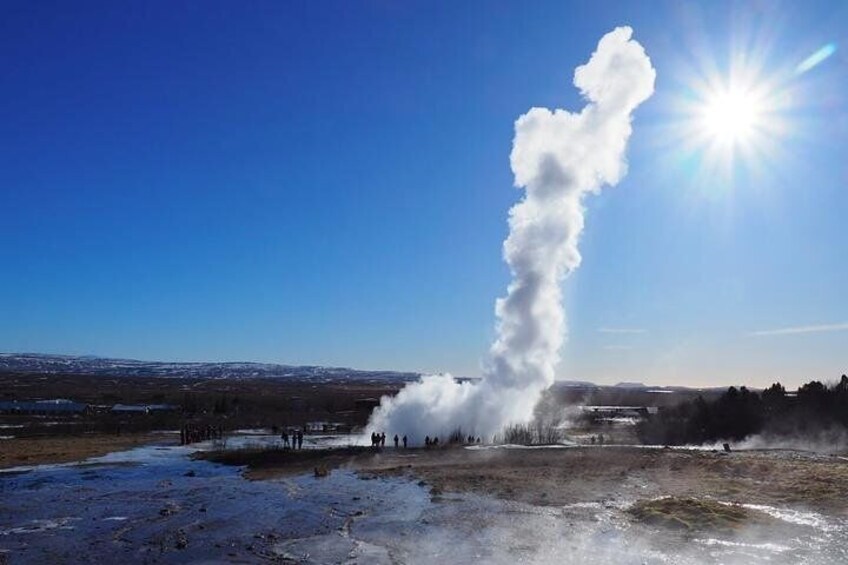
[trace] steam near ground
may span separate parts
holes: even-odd
[[[410,434],[413,443],[420,443],[424,433],[446,434],[458,428],[468,433],[490,437],[509,424],[528,424],[542,392],[553,383],[560,350],[566,335],[566,317],[562,303],[561,282],[582,261],[577,245],[584,226],[584,196],[620,182],[626,172],[625,149],[631,133],[632,111],[653,93],[656,73],[642,46],[633,39],[630,27],[619,27],[603,37],[588,62],[574,69],[574,84],[588,103],[578,112],[532,108],[517,120],[510,162],[516,186],[525,189],[524,198],[509,211],[509,235],[503,244],[503,254],[513,276],[505,297],[496,300],[497,336],[485,364],[483,378],[479,383],[458,383],[449,375],[428,376],[404,388],[393,398],[385,397],[372,416],[368,428]]]
[[[740,441],[731,443],[734,449],[753,450],[762,449],[808,451],[819,453],[841,453],[848,450],[848,434],[844,429],[830,428],[804,432],[793,436],[771,434],[767,432],[750,436]],[[722,445],[718,443],[714,445],[701,446],[709,448],[722,449]]]

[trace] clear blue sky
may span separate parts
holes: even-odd
[[[532,2],[149,2],[5,2],[0,10],[0,350],[72,353],[168,360],[250,360],[475,374],[493,336],[493,300],[504,293],[509,275],[500,255],[508,208],[519,198],[508,163],[514,120],[533,105],[578,110],[582,103],[571,84],[573,68],[587,59],[601,36],[617,25],[631,25],[658,72],[656,95],[638,109],[629,154],[630,174],[621,184],[589,200],[581,269],[565,284],[570,333],[559,378],[694,385],[831,379],[848,370],[848,49],[848,3],[828,3]],[[705,165],[707,149],[682,142],[680,106],[694,95],[691,76],[711,70],[720,77],[740,54],[762,65],[762,76],[783,76],[822,46],[834,43],[836,53],[808,71],[780,83],[786,129],[753,157],[737,160],[731,175]],[[810,330],[752,334],[787,328]]]

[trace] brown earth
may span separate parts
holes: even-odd
[[[96,434],[80,436],[37,438],[19,438],[0,441],[0,469],[21,466],[75,462],[88,458],[100,456],[110,453],[152,443],[173,443],[173,440],[165,440],[161,434],[139,434],[110,435]]]
[[[283,378],[214,379],[52,374],[25,374],[0,372],[0,400],[24,401],[62,398],[91,405],[91,409],[83,414],[56,414],[34,415],[0,414],[0,426],[15,426],[8,431],[0,430],[0,435],[13,435],[19,437],[44,437],[75,436],[89,433],[114,434],[118,428],[125,433],[141,433],[157,430],[174,430],[184,423],[221,426],[226,430],[280,426],[302,426],[309,422],[320,421],[333,422],[346,429],[364,425],[381,396],[394,394],[403,386],[403,382],[362,382],[341,377],[331,383]],[[169,404],[175,409],[147,414],[112,414],[109,408],[118,404]]]
[[[848,460],[840,457],[785,451],[750,451],[725,454],[718,452],[618,447],[561,449],[423,449],[371,451],[367,449],[286,452],[282,455],[246,450],[205,454],[206,458],[223,463],[247,465],[246,476],[254,480],[307,471],[318,465],[351,468],[365,475],[411,475],[430,484],[433,493],[470,491],[537,505],[563,505],[582,502],[630,501],[660,497],[712,498],[728,502],[800,506],[836,515],[848,516]]]

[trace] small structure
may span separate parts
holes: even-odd
[[[113,413],[118,413],[129,414],[133,413],[140,414],[149,414],[155,412],[168,411],[177,409],[177,407],[172,405],[164,404],[131,405],[121,403],[113,405],[110,411]]]
[[[26,401],[0,401],[0,413],[7,414],[23,414],[36,415],[59,414],[81,414],[87,410],[89,405],[66,399],[52,399],[50,400]]]
[[[150,404],[146,406],[148,407],[148,412],[172,411],[178,409],[178,406],[167,404]]]
[[[148,407],[144,405],[135,405],[115,404],[111,409],[111,413],[134,413],[145,414],[149,413]]]
[[[307,422],[305,426],[305,430],[312,433],[331,432],[345,431],[349,426],[347,426],[343,423],[338,422],[320,421],[315,421],[311,422]]]

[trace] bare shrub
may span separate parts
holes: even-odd
[[[501,433],[495,438],[496,443],[523,445],[549,445],[561,443],[564,438],[559,419],[554,418],[539,418],[527,424],[514,424],[505,427]]]
[[[450,434],[448,438],[448,443],[453,444],[460,444],[465,443],[467,438],[463,432],[461,427],[456,427]]]

